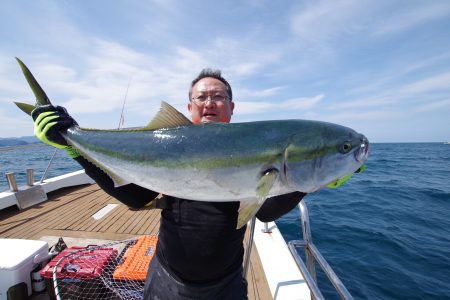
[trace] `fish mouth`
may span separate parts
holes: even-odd
[[[360,135],[360,139],[361,143],[359,147],[358,151],[355,151],[355,158],[359,163],[363,163],[367,160],[369,152],[369,142],[367,138],[363,135]]]

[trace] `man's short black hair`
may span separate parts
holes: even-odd
[[[192,82],[191,85],[189,92],[189,99],[191,102],[192,98],[192,90],[194,85],[199,81],[204,78],[211,77],[219,80],[223,83],[224,83],[226,87],[227,95],[230,101],[232,100],[232,90],[230,85],[226,79],[222,77],[221,72],[220,70],[214,70],[210,68],[204,68],[199,74]]]

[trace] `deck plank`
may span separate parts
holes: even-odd
[[[100,196],[102,192],[97,191],[83,199],[79,199],[75,201],[70,204],[70,211],[60,211],[58,221],[54,223],[51,227],[56,229],[67,230],[78,230],[76,229],[80,224],[84,224],[87,220],[92,219],[91,216],[100,209],[105,206],[104,204]],[[98,195],[100,199],[97,201],[91,201],[91,197],[94,195]]]
[[[92,216],[101,209],[105,207],[108,203],[108,198],[109,200],[110,196],[104,193],[101,193],[101,194],[97,196],[93,195],[90,195],[89,200],[94,201],[98,203],[97,206],[92,206],[92,209],[87,211],[86,212],[83,217],[83,221],[81,222],[73,222],[68,228],[68,229],[73,230],[85,230],[97,222],[99,222],[92,217]],[[92,198],[92,197],[98,197],[93,199]]]
[[[154,211],[150,211],[149,219],[152,221],[147,224],[143,224],[142,228],[137,232],[140,234],[144,234],[147,232],[148,232],[153,235],[155,235],[159,233],[160,220],[159,215],[160,215],[160,211],[158,210],[152,210]]]
[[[7,231],[25,224],[28,225],[30,221],[36,218],[44,217],[45,215],[64,204],[58,193],[54,193],[50,196],[52,199],[43,203],[35,205],[29,208],[19,212],[16,206],[5,209],[0,212],[0,234]],[[66,193],[71,193],[66,196],[65,202],[70,202],[74,199],[86,196],[87,192],[88,194],[92,188],[88,188],[84,191],[73,191],[68,189]]]
[[[30,210],[30,215],[25,222],[22,222],[18,227],[12,228],[6,236],[17,236],[25,238],[30,238],[35,235],[38,235],[40,231],[47,227],[52,227],[61,219],[59,218],[64,218],[65,214],[64,212],[70,212],[71,210],[72,202],[78,200],[80,195],[78,194],[74,197],[68,197],[65,202],[60,202],[60,199],[55,200],[60,204],[55,206],[50,200],[48,204],[46,203],[42,205],[42,211],[36,210]]]
[[[89,222],[88,226],[84,230],[91,231],[103,232],[108,231],[108,230],[114,223],[119,222],[120,222],[121,213],[122,211],[126,211],[128,208],[123,205],[119,205],[111,211],[102,218],[102,219],[94,221]],[[115,204],[110,200],[112,199],[108,199],[107,203],[104,204]]]

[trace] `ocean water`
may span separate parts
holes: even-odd
[[[27,181],[26,176],[26,169],[30,168],[34,170],[34,175],[35,181],[40,181],[48,165],[51,158],[55,152],[55,148],[42,143],[23,146],[9,147],[0,147],[0,192],[9,190],[9,186],[7,182],[5,172],[14,172],[16,179],[17,185],[21,186],[25,185]],[[64,150],[58,149],[47,174],[47,178],[53,177],[81,169],[81,166],[68,156]]]
[[[313,241],[355,299],[450,299],[450,145],[439,143],[372,144],[367,169],[364,173],[354,175],[352,179],[337,189],[325,189],[304,197],[309,209]],[[15,171],[19,186],[26,183],[26,168],[34,168],[36,180],[40,179],[54,150],[46,145],[35,145],[26,147],[0,148],[0,192],[8,189],[4,173],[10,171]],[[301,232],[298,208],[276,221],[286,240],[301,239]],[[60,175],[81,168],[60,149],[49,171],[49,177]],[[324,275],[318,271],[318,281],[327,299],[339,299]]]

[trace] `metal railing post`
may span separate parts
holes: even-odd
[[[17,181],[16,183],[15,173],[13,172],[9,172],[5,173],[9,187],[11,192],[17,192],[18,190]]]
[[[303,240],[294,240],[289,242],[288,246],[311,292],[311,299],[320,300],[324,299],[324,298],[317,284],[317,277],[315,267],[316,260],[318,264],[330,281],[339,295],[341,299],[348,300],[353,300],[352,296],[327,262],[320,252],[315,246],[312,241],[312,238],[309,220],[309,215],[306,203],[302,200],[299,205],[301,219],[301,223],[303,235]],[[297,251],[297,247],[305,247],[306,265],[302,260]]]
[[[266,222],[264,222],[264,227],[261,231],[264,233],[270,233],[272,232],[270,228],[269,230],[268,223]]]
[[[317,282],[317,277],[315,267],[315,261],[310,249],[310,245],[312,244],[312,238],[309,220],[309,215],[307,207],[305,201],[300,201],[299,206],[301,218],[303,235],[303,238],[306,243],[305,252],[306,261],[306,265],[308,270],[315,282]]]
[[[29,186],[33,186],[34,184],[34,170],[32,169],[26,169],[27,179],[27,185]]]

